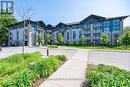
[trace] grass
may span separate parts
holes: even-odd
[[[87,70],[86,76],[87,82],[88,87],[130,87],[130,71],[128,71],[112,66],[110,66],[101,64],[97,66],[93,65],[89,66]]]
[[[91,45],[82,45],[84,46],[78,45],[67,45],[67,47],[79,48],[86,49],[96,49],[105,50],[103,49],[108,50],[126,50],[125,46],[103,46],[105,47],[98,45],[93,46]],[[127,50],[129,51],[130,49],[130,45]]]
[[[19,54],[13,55],[3,59],[0,59],[0,87],[28,87],[32,85],[36,80],[42,77],[46,78],[47,77],[52,74],[55,70],[57,70],[60,65],[64,60],[65,62],[66,57],[62,55],[52,56],[48,57],[50,58],[44,59],[43,59],[41,54],[37,52],[35,53],[25,54],[23,58],[21,54]]]

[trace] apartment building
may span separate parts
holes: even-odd
[[[123,20],[129,16],[110,17],[109,18],[95,15],[92,14],[86,18],[82,20],[77,22],[67,23],[60,23],[54,26],[50,25],[46,25],[41,21],[37,21],[25,20],[27,21],[25,25],[26,28],[24,29],[23,27],[24,23],[23,21],[9,26],[10,35],[9,40],[9,44],[11,45],[15,43],[19,45],[22,45],[23,36],[25,39],[25,45],[30,46],[36,46],[37,44],[37,42],[36,37],[39,32],[43,37],[44,39],[45,34],[48,33],[50,34],[52,38],[51,39],[52,44],[53,44],[57,43],[56,38],[58,33],[62,33],[64,37],[64,44],[79,44],[80,38],[83,35],[85,38],[86,44],[94,45],[99,44],[101,44],[101,42],[100,40],[103,34],[107,35],[109,39],[109,44],[112,45],[116,45],[117,41],[117,38],[123,34]],[[25,33],[24,35],[23,33],[23,29]]]

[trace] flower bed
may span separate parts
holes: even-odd
[[[41,54],[39,53],[33,53],[31,54],[25,54],[23,58],[21,55],[22,54],[17,54],[4,59],[1,59],[0,62],[1,67],[0,68],[0,87],[2,86],[3,87],[28,87],[32,86],[35,81],[41,78],[47,78],[49,76],[58,69],[60,65],[64,62],[63,57],[64,56],[50,56],[49,58],[45,59],[43,59]],[[64,58],[65,59],[66,59],[65,55]],[[4,70],[4,72],[1,71]]]
[[[130,72],[113,66],[110,66],[101,64],[97,66],[91,65],[90,64],[87,70],[86,77],[87,81],[87,85],[90,87],[130,87]]]

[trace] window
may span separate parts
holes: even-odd
[[[90,26],[91,25],[85,24],[83,24],[83,28],[89,28]]]
[[[103,30],[103,32],[109,32],[110,31],[109,27],[105,27]]]
[[[77,28],[82,28],[82,25],[77,25]]]
[[[113,31],[119,31],[119,26],[113,26]]]
[[[79,31],[79,38],[81,38],[81,31]]]
[[[10,35],[10,40],[12,40],[11,36]]]
[[[25,35],[25,39],[27,39],[27,35]]]
[[[19,31],[17,29],[17,41],[19,38]]]
[[[75,25],[73,25],[72,28],[75,29],[78,27]]]
[[[73,31],[73,39],[76,39],[76,31]]]
[[[67,32],[67,40],[69,40],[69,32]]]
[[[113,20],[113,25],[119,25],[119,21],[120,23],[119,19],[115,19],[117,20]]]
[[[110,26],[110,21],[106,21],[102,24],[105,26]]]

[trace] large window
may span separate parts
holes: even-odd
[[[81,38],[81,34],[82,35],[80,30],[79,33],[79,38]]]
[[[83,24],[83,28],[90,28],[90,25],[88,24]]]
[[[72,28],[75,29],[78,27],[75,25],[73,25]]]
[[[110,21],[106,21],[102,24],[105,26],[110,26]]]
[[[119,26],[113,26],[113,31],[119,31]]]
[[[100,27],[102,25],[100,23],[97,23],[93,24],[93,27]]]
[[[69,32],[67,32],[67,40],[69,40]]]
[[[117,20],[113,20],[113,25],[119,25],[119,21],[120,23],[119,19],[115,19]]]
[[[73,39],[76,39],[76,31],[73,31]]]
[[[19,31],[17,29],[17,41],[19,38]]]
[[[103,30],[103,32],[109,32],[110,30],[110,28],[108,27],[104,27]]]

